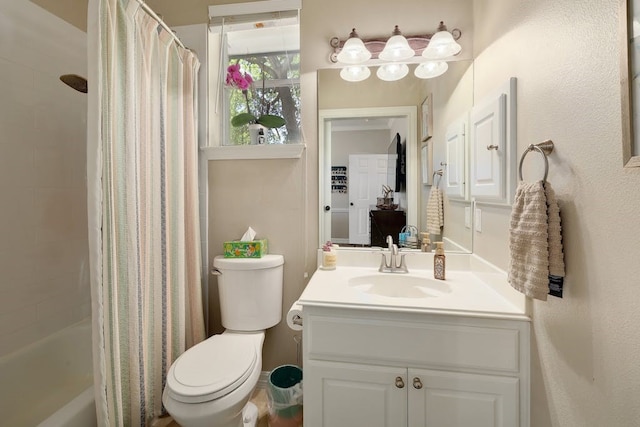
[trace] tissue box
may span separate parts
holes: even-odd
[[[268,253],[267,240],[265,239],[258,239],[260,240],[246,241],[226,241],[223,245],[225,258],[259,258]]]

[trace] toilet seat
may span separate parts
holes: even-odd
[[[177,401],[188,403],[199,403],[217,399],[233,391],[246,381],[256,364],[257,358],[254,336],[249,334],[226,334],[216,335],[200,343],[183,353],[172,365],[167,376],[167,390],[170,396]]]

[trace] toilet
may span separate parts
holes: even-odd
[[[170,368],[163,394],[162,401],[169,414],[183,427],[254,427],[257,420],[257,410],[249,400],[258,381],[262,367],[262,347],[266,329],[281,322],[282,311],[283,269],[284,259],[282,255],[269,254],[259,258],[233,258],[215,257],[213,265],[219,271],[218,284],[222,325],[226,328],[222,334],[215,335],[189,349],[176,359]]]

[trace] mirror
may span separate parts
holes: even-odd
[[[339,69],[323,69],[318,71],[319,148],[320,164],[320,217],[319,244],[330,240],[343,246],[356,247],[385,246],[380,240],[380,236],[405,224],[414,226],[418,232],[426,230],[426,205],[434,180],[441,190],[445,190],[446,177],[446,128],[470,110],[473,104],[473,68],[470,59],[449,63],[449,71],[436,79],[422,80],[410,75],[396,82],[383,82],[374,77],[362,82],[354,83],[343,81],[339,76]],[[445,221],[442,234],[431,238],[445,241],[445,249],[466,252],[472,251],[471,204],[468,199],[450,199],[444,194]],[[427,95],[431,96],[432,137],[425,142],[420,141],[422,113],[420,107]],[[377,212],[378,197],[383,198],[383,183],[395,191],[393,205],[398,205],[397,209]],[[433,180],[433,173],[442,168],[445,178]],[[399,134],[400,156],[405,155],[405,161],[398,162],[397,139]],[[397,171],[404,162],[404,170]]]
[[[640,11],[636,2],[628,1],[621,1],[620,16],[621,64],[621,89],[623,133],[623,162],[625,167],[640,167],[640,97],[638,79],[640,68],[640,51],[637,38],[637,24],[640,20]]]

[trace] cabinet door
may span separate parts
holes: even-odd
[[[406,369],[333,362],[309,362],[305,367],[304,392],[305,406],[304,427],[398,427],[407,425],[407,392]]]
[[[466,117],[454,122],[448,126],[445,137],[446,141],[446,158],[445,177],[446,187],[445,191],[449,198],[464,199],[466,195],[465,176],[465,153],[466,149],[465,134],[467,123]]]
[[[483,200],[502,201],[506,200],[506,155],[507,151],[506,142],[506,95],[502,94],[495,99],[483,105],[477,106],[472,109],[470,117],[470,191],[471,195]]]
[[[516,153],[517,149],[516,134],[516,94],[516,78],[511,78],[477,103],[472,109],[470,115],[470,129],[469,190],[470,196],[478,201],[483,201],[500,204],[511,204],[517,184],[516,173],[517,166]]]
[[[518,378],[435,371],[420,369],[408,369],[408,377],[409,427],[514,427],[519,425],[519,409]]]

